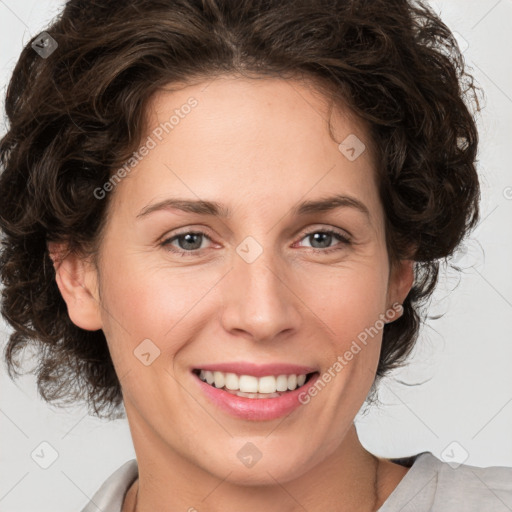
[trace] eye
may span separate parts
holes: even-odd
[[[181,256],[193,256],[203,249],[202,244],[203,239],[212,240],[207,234],[201,231],[188,231],[173,236],[163,241],[161,245],[171,252],[175,253]],[[312,246],[312,251],[319,253],[329,253],[335,251],[341,250],[347,245],[351,244],[350,238],[341,232],[330,229],[317,229],[302,234],[301,240],[309,238],[313,244],[319,244],[320,248]],[[333,238],[341,243],[330,248]],[[178,247],[172,243],[177,242]]]
[[[205,233],[200,231],[195,231],[193,232],[187,232],[176,235],[163,241],[161,245],[168,248],[172,252],[179,254],[182,256],[189,255],[186,253],[191,253],[196,252],[201,249],[201,245],[202,238],[212,239]],[[175,241],[177,241],[180,247],[177,248],[171,244]]]
[[[317,229],[303,234],[301,239],[308,239],[312,241],[312,244],[319,244],[321,247],[316,247],[312,246],[313,252],[329,253],[343,249],[343,246],[350,245],[351,241],[349,237],[342,233],[331,229]],[[333,247],[329,247],[331,242],[333,241],[333,237],[341,242],[341,246],[337,245]]]

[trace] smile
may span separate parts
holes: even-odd
[[[211,371],[199,370],[199,378],[213,387],[227,391],[237,395],[249,398],[263,398],[278,397],[284,392],[292,391],[304,385],[314,373],[304,374],[292,374],[270,375],[261,377],[257,377],[252,375],[240,375],[218,371]]]
[[[194,368],[192,373],[202,392],[211,404],[219,411],[245,420],[259,421],[276,419],[290,413],[301,405],[299,398],[300,394],[307,393],[309,388],[318,378],[321,373],[310,368],[284,365],[260,367],[252,365],[236,365],[237,371],[226,371],[234,369],[233,365],[219,365],[206,368]]]

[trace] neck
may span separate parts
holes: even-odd
[[[308,471],[291,480],[283,483],[276,480],[260,485],[243,485],[229,480],[229,474],[223,480],[184,460],[174,453],[163,456],[164,451],[158,445],[154,451],[148,443],[149,437],[135,435],[134,440],[139,468],[139,477],[127,493],[122,512],[148,512],[155,509],[176,510],[199,510],[206,505],[211,512],[233,512],[242,509],[247,512],[265,511],[270,512],[287,512],[335,510],[341,512],[357,510],[361,511],[376,512],[380,507],[394,487],[383,489],[380,475],[386,464],[363,448],[358,439],[356,430],[353,424],[349,429],[339,449]],[[180,489],[179,496],[174,489]],[[389,476],[383,480],[390,482]]]

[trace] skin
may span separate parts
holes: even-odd
[[[121,387],[139,468],[139,477],[127,494],[122,511],[180,510],[269,512],[377,510],[406,474],[407,469],[372,455],[360,444],[353,421],[372,385],[379,359],[382,330],[308,403],[277,421],[252,421],[237,419],[216,408],[195,384],[189,368],[223,361],[285,362],[317,367],[322,374],[349,348],[354,339],[396,303],[404,302],[413,282],[413,261],[405,260],[391,270],[385,245],[384,216],[375,178],[375,164],[365,126],[340,106],[331,116],[335,141],[329,137],[327,103],[320,93],[304,81],[276,78],[252,79],[226,75],[215,80],[155,94],[149,107],[147,135],[193,95],[199,103],[113,190],[98,269],[85,258],[72,254],[59,261],[60,245],[49,246],[56,266],[56,278],[72,322],[84,329],[104,331]],[[135,216],[147,205],[171,197],[216,200],[233,210],[233,218],[227,219],[163,209],[139,219]],[[370,218],[349,207],[298,218],[289,214],[296,203],[335,194],[353,195],[368,207]],[[338,142],[355,133],[369,149],[352,162],[338,150]],[[161,243],[178,232],[201,231],[208,235],[198,239],[195,252],[182,240],[173,239],[172,248],[190,253],[182,257]],[[249,264],[235,250],[248,235],[256,239],[264,252]],[[147,367],[133,353],[143,339],[151,339],[161,354]],[[263,454],[251,469],[240,462],[236,453],[249,441]],[[335,237],[315,243],[312,233],[331,228],[352,236],[353,244],[344,244]],[[377,470],[377,497],[373,483]],[[325,254],[326,247],[340,249]]]

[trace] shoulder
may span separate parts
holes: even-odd
[[[401,512],[427,510],[434,512],[447,512],[463,510],[467,512],[480,512],[484,510],[488,512],[506,512],[512,510],[512,467],[499,466],[481,467],[464,464],[448,463],[437,458],[430,452],[423,452],[414,456],[393,460],[411,467],[396,489],[396,493],[388,505],[395,505],[394,501],[404,506]],[[383,507],[383,512],[389,510]]]
[[[121,512],[125,495],[128,489],[138,476],[138,466],[136,458],[126,462],[111,474],[102,484],[92,497],[89,502],[81,512],[98,512],[98,510],[105,512]]]
[[[437,482],[436,501],[461,505],[464,504],[464,509],[468,511],[479,511],[483,509],[490,511],[512,510],[512,467],[498,466],[480,467],[464,464],[460,465],[441,461],[431,454],[429,463],[437,474]]]

